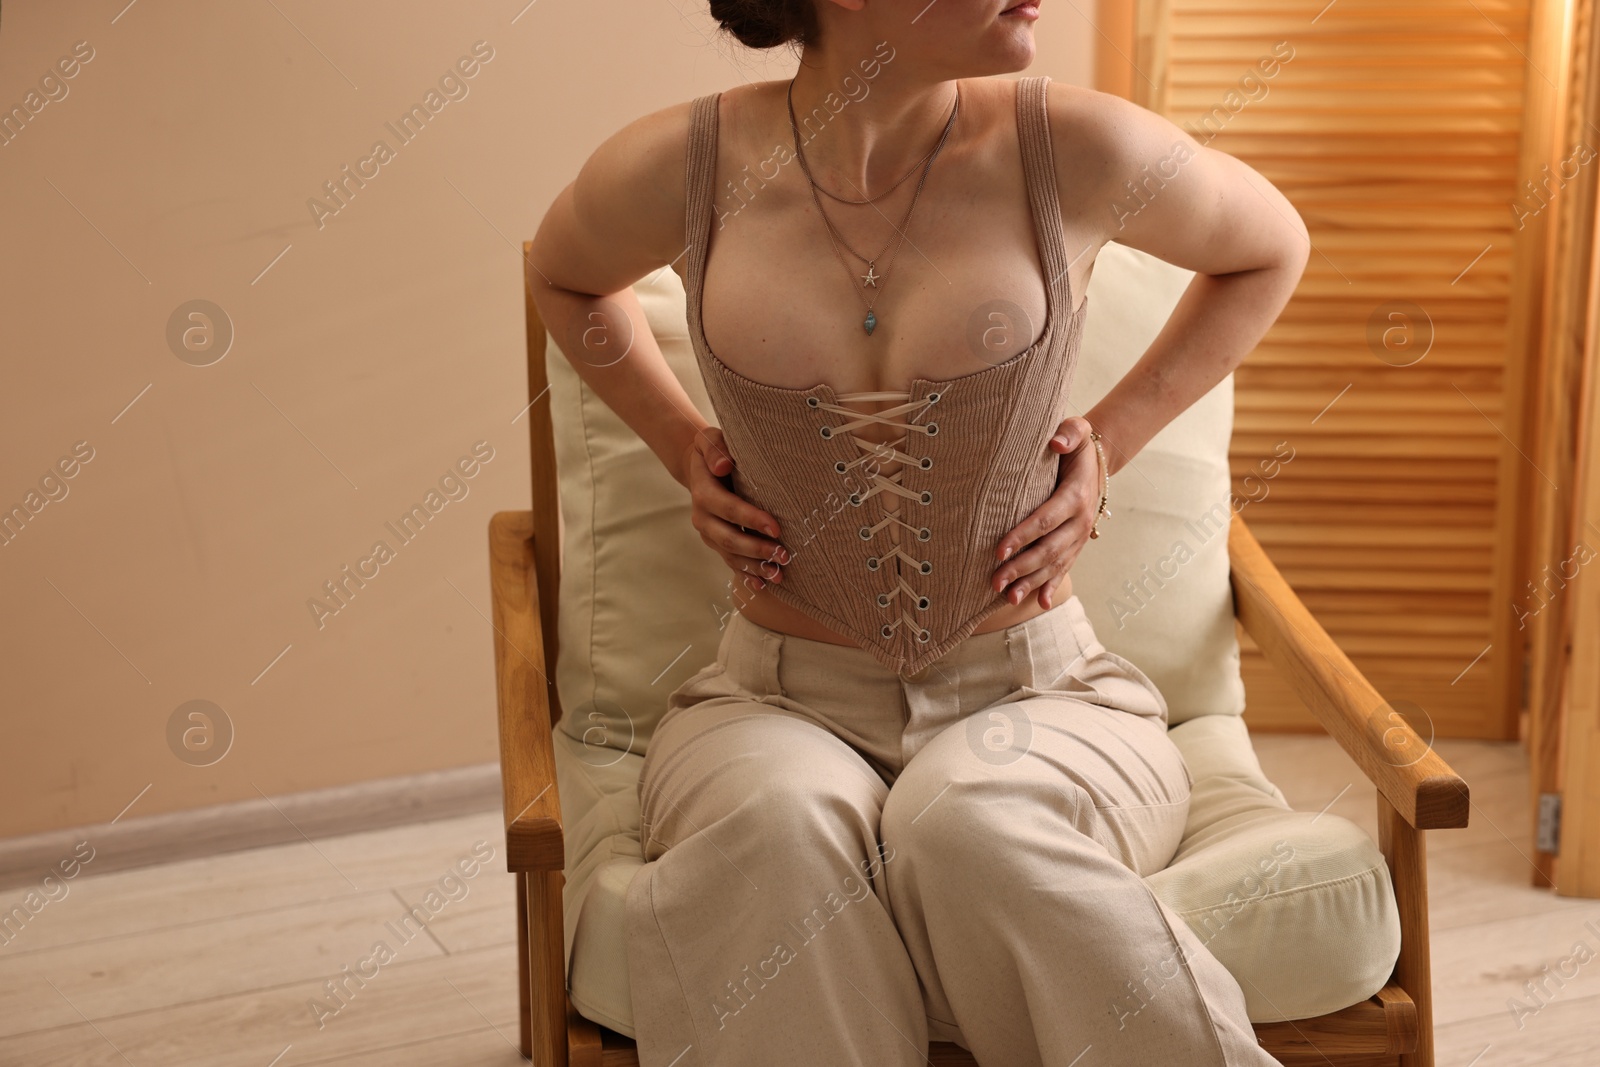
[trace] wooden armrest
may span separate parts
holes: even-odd
[[[548,688],[539,611],[539,593],[534,564],[532,511],[504,511],[493,514],[489,526],[492,616],[493,625],[508,871],[561,871],[564,865],[564,847],[554,761]]]
[[[1410,825],[1418,830],[1466,827],[1470,808],[1468,785],[1394,711],[1314,618],[1276,568],[1236,511],[1230,524],[1229,545],[1236,616],[1270,662],[1287,677],[1295,691],[1319,721]]]

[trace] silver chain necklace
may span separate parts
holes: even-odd
[[[879,322],[873,307],[882,290],[877,284],[881,281],[887,282],[889,266],[883,275],[876,274],[876,263],[895,245],[897,255],[899,243],[904,240],[906,226],[919,198],[933,163],[944,146],[954,125],[960,102],[959,82],[951,113],[938,143],[921,164],[922,174],[911,202],[896,229],[896,234],[875,257],[864,257],[846,242],[827,215],[819,195],[819,187],[812,174],[801,149],[792,101],[793,78],[788,91],[788,110],[797,159],[808,180],[814,201],[827,229],[836,256],[851,278],[855,277],[839,248],[840,243],[859,259],[867,264],[867,273],[861,279],[861,288],[851,287],[858,297],[866,302],[867,312],[862,324],[866,333],[871,336]],[[826,195],[845,203],[866,204],[881,198],[904,182],[917,167],[913,166],[894,186],[875,197],[859,201],[846,201],[830,193]],[[875,290],[871,300],[866,300],[863,289],[870,286]]]

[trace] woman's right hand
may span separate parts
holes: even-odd
[[[719,428],[710,425],[695,434],[685,452],[683,468],[691,499],[691,521],[704,543],[717,552],[731,569],[741,574],[748,589],[760,590],[767,581],[782,582],[781,564],[789,562],[788,550],[776,540],[781,531],[774,517],[735,494],[722,479],[732,473],[733,463]]]

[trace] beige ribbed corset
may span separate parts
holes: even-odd
[[[1040,256],[1048,282],[1045,331],[1029,350],[980,371],[944,381],[913,378],[907,391],[838,393],[824,383],[800,390],[759,383],[729,368],[710,351],[701,323],[701,302],[713,211],[719,92],[693,100],[688,157],[686,300],[688,331],[731,455],[734,492],[773,515],[792,557],[781,584],[767,583],[768,593],[857,642],[898,674],[915,674],[969,636],[979,622],[1008,602],[990,586],[999,539],[1046,499],[1056,487],[1059,457],[1047,443],[1065,416],[1087,302],[1074,314],[1045,105],[1047,76],[1020,78],[1017,89],[1017,119],[1022,161]],[[875,423],[906,431],[886,446],[857,437],[854,431]],[[870,415],[846,405],[871,401],[901,401]]]

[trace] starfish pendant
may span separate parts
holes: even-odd
[[[864,285],[876,286],[876,281],[880,278],[874,272],[874,265],[869,263],[869,269],[866,275],[862,278]]]

